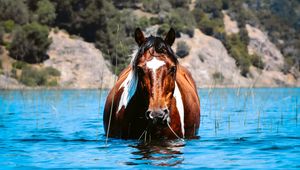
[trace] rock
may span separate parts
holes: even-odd
[[[44,62],[44,66],[50,66],[57,69],[61,72],[61,76],[59,82],[59,86],[63,88],[110,88],[113,86],[116,76],[112,74],[109,68],[109,63],[106,61],[104,59],[101,52],[91,43],[84,42],[83,40],[77,39],[71,39],[68,34],[59,31],[58,33],[51,32],[50,36],[53,42],[50,47],[48,51],[49,59]]]
[[[282,55],[280,55],[279,50],[268,41],[262,42],[262,46],[273,48],[274,49],[264,50],[268,52],[264,57],[269,69],[264,69],[262,70],[253,66],[250,67],[250,76],[244,77],[240,75],[240,69],[236,66],[235,61],[228,53],[221,41],[210,36],[205,35],[200,30],[196,29],[193,39],[186,35],[182,35],[181,38],[176,39],[173,49],[175,51],[177,42],[181,41],[185,41],[190,48],[189,56],[179,60],[180,64],[186,67],[191,73],[198,87],[271,87],[294,86],[299,85],[299,81],[291,74],[284,74],[281,70],[281,65],[283,61]],[[252,37],[254,42],[260,42]],[[272,56],[278,55],[277,60]],[[259,30],[255,28],[256,31]]]
[[[199,29],[195,29],[194,33],[194,37],[190,38],[190,37],[182,34],[181,38],[176,39],[175,44],[180,41],[185,41],[190,48],[190,51],[188,56],[182,59],[179,59],[179,62],[189,70],[195,80],[198,87],[224,86],[235,87],[245,86],[250,85],[252,81],[240,75],[240,69],[236,66],[235,61],[232,57],[230,57],[226,49],[223,44],[219,40],[207,35],[203,34]],[[223,76],[222,80],[218,81],[214,75],[218,75],[218,74]],[[174,51],[175,51],[177,45],[173,45]]]
[[[237,22],[231,19],[229,15],[228,15],[226,11],[222,11],[223,15],[223,20],[226,34],[229,35],[235,34],[239,33],[239,30]]]
[[[25,87],[25,86],[21,84],[15,79],[6,75],[4,75],[0,74],[0,89],[21,89]]]
[[[265,69],[272,71],[281,71],[283,67],[284,62],[284,58],[280,51],[278,49],[268,38],[267,34],[263,33],[260,29],[254,27],[248,24],[246,24],[246,29],[248,33],[249,38],[248,53],[251,54],[256,54],[262,57],[262,60],[265,64]]]

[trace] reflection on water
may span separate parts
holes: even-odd
[[[113,168],[118,169],[147,169],[171,167],[188,169],[203,168],[214,168],[235,169],[248,168],[253,169],[300,168],[300,127],[299,123],[300,113],[300,88],[256,89],[199,89],[201,101],[201,122],[198,134],[202,139],[184,140],[169,140],[151,141],[125,140],[110,138],[105,138],[102,120],[104,101],[107,91],[89,90],[60,90],[0,91],[0,168],[5,169],[15,168],[28,169],[42,168],[101,169]]]
[[[181,164],[184,160],[183,154],[182,151],[185,145],[185,142],[180,140],[169,140],[165,141],[152,141],[149,143],[145,142],[141,142],[135,145],[130,145],[130,147],[137,149],[131,153],[132,155],[131,159],[135,161],[130,162],[126,162],[127,165],[136,165],[147,164],[155,166],[176,166]]]

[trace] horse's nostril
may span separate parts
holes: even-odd
[[[154,117],[151,117],[151,111],[149,110],[147,111],[146,111],[145,115],[146,119],[150,119],[148,118],[152,119]]]
[[[163,111],[165,115],[168,114],[169,114],[169,110],[170,109],[167,108],[163,109]]]

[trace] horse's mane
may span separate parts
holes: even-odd
[[[154,47],[155,52],[160,53],[165,53],[170,57],[173,62],[177,64],[178,62],[176,54],[173,51],[170,45],[166,44],[162,38],[160,37],[156,37],[151,35],[150,37],[146,38],[146,40],[139,48],[136,54],[133,59],[131,65],[132,63],[133,69],[137,64],[137,62],[140,56],[141,57],[145,52],[145,51],[152,47]]]

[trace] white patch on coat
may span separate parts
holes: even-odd
[[[131,99],[135,93],[137,88],[138,80],[138,78],[133,71],[130,71],[130,72],[127,77],[124,81],[119,88],[119,91],[122,88],[124,88],[119,103],[117,113],[120,111],[123,106],[124,106],[125,110],[127,106]]]
[[[183,138],[185,133],[184,126],[184,109],[181,93],[178,87],[177,82],[175,82],[175,87],[173,96],[175,97],[176,101],[176,106],[179,113],[180,120],[181,124],[181,128],[183,136]]]
[[[152,69],[153,73],[155,73],[157,69],[166,64],[164,63],[166,62],[157,59],[156,57],[153,57],[152,60],[151,60],[146,63],[147,68]]]

